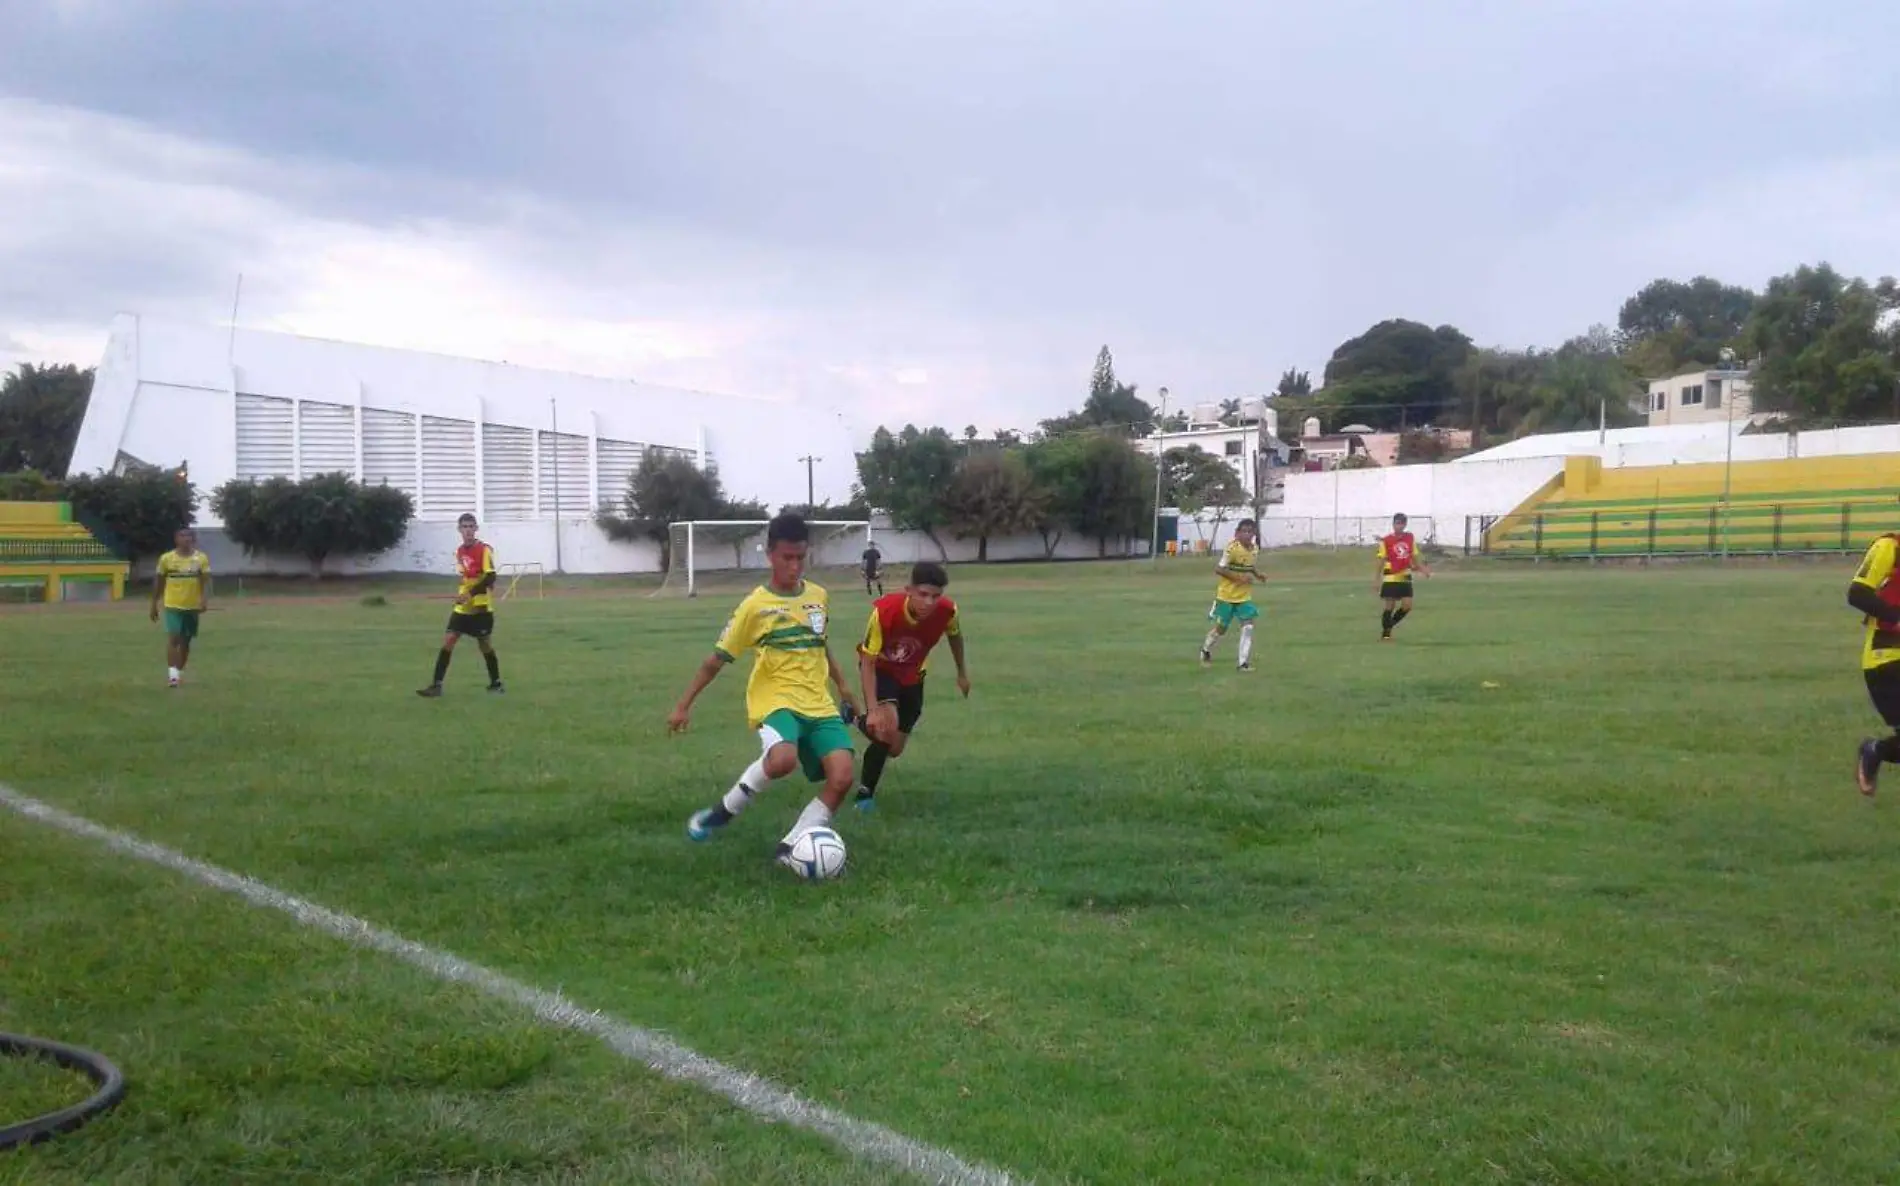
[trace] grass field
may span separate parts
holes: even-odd
[[[1392,646],[1380,646],[1368,556],[1270,555],[1255,674],[1194,663],[1212,579],[1199,562],[956,571],[977,691],[967,703],[939,688],[909,756],[890,768],[878,817],[842,819],[853,867],[843,883],[803,886],[768,858],[808,791],[783,784],[712,845],[690,845],[682,825],[755,755],[731,675],[704,697],[691,734],[666,738],[665,715],[731,600],[659,601],[602,590],[503,605],[497,638],[510,693],[485,696],[474,650],[460,653],[443,701],[419,701],[446,603],[403,586],[374,608],[354,599],[247,597],[208,616],[185,690],[164,690],[162,642],[135,605],[0,612],[1,783],[672,1036],[857,1117],[1042,1183],[1838,1183],[1888,1181],[1899,1163],[1900,822],[1852,790],[1852,743],[1872,731],[1844,589],[1852,561],[1726,569],[1445,566]],[[100,1049],[128,1073],[128,1102],[82,1132],[0,1159],[0,1183],[873,1183],[893,1173],[628,1064],[595,1043],[150,866],[0,810],[0,1026]],[[0,1105],[60,1091],[0,1064]],[[863,595],[839,581],[833,620],[851,638]]]

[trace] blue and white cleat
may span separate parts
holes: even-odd
[[[723,827],[723,824],[711,822],[712,810],[708,808],[697,811],[689,819],[687,825],[687,834],[694,842],[704,842],[713,838],[718,828]]]

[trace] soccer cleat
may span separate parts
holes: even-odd
[[[875,792],[865,788],[861,787],[857,791],[854,806],[861,813],[872,813],[875,809]]]
[[[712,808],[698,810],[688,819],[687,832],[690,838],[697,842],[704,842],[712,839],[718,828],[723,828],[724,824],[712,822]]]
[[[1237,671],[1241,673],[1251,673],[1254,669],[1252,662],[1246,662],[1237,665]]]
[[[496,681],[487,685],[487,691],[491,693],[500,694],[505,692],[504,684],[500,681]]]
[[[1211,651],[1203,647],[1199,653],[1200,663],[1205,667],[1211,666],[1213,657]]]
[[[1865,797],[1872,798],[1876,793],[1879,769],[1881,762],[1878,743],[1870,738],[1862,742],[1859,748],[1856,772],[1858,788]]]
[[[169,689],[177,689],[181,687],[182,680],[177,677],[168,677],[167,685]]]
[[[433,683],[427,687],[417,690],[417,695],[426,698],[440,698],[443,694],[443,689],[441,684],[437,683]]]

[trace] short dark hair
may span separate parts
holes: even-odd
[[[1404,512],[1394,513],[1393,520],[1395,523],[1402,522],[1410,522]]]
[[[476,516],[471,512],[465,512],[459,516],[457,521],[458,527],[462,524],[476,524],[478,521]]]
[[[945,589],[949,583],[949,574],[941,563],[925,561],[914,564],[911,570],[909,584],[916,586],[928,586]]]
[[[770,521],[767,529],[766,546],[768,550],[780,542],[791,543],[808,543],[810,536],[809,528],[804,518],[800,515],[788,512],[780,515]]]
[[[1252,518],[1244,518],[1236,524],[1236,530],[1243,528],[1254,528],[1257,532],[1258,528],[1257,521]]]

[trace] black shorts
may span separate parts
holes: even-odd
[[[924,705],[924,683],[921,679],[914,685],[903,685],[887,673],[878,671],[875,691],[879,703],[890,702],[895,704],[900,732],[907,734],[911,733],[921,717]]]
[[[1888,727],[1900,733],[1900,661],[1865,670],[1865,679],[1870,696],[1877,712]]]
[[[485,639],[491,636],[494,628],[494,616],[492,611],[457,612],[452,611],[446,630],[450,633],[481,639]]]
[[[1382,583],[1380,595],[1382,600],[1395,601],[1413,598],[1414,593],[1412,580],[1407,578],[1400,580],[1387,580]]]

